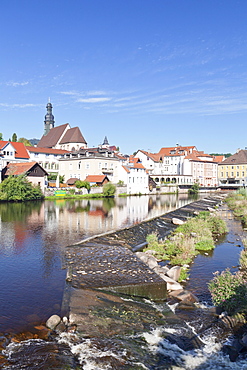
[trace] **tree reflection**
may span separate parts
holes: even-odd
[[[41,201],[31,201],[33,202],[9,203],[11,202],[5,203],[0,203],[0,213],[1,221],[4,222],[13,222],[20,221],[24,223],[25,223],[28,217],[35,211],[40,212],[41,207],[43,202]]]

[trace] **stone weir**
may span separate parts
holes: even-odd
[[[178,209],[158,217],[115,232],[111,232],[82,241],[78,244],[67,247],[66,250],[67,283],[74,288],[72,297],[78,289],[87,290],[98,290],[150,298],[153,300],[158,300],[165,299],[167,295],[167,282],[163,279],[153,270],[133,253],[146,245],[146,236],[151,233],[156,233],[160,239],[164,238],[174,230],[181,221],[185,221],[189,218],[197,214],[201,211],[211,211],[222,202],[223,196],[219,195],[212,195],[200,200],[193,202]],[[67,305],[71,305],[71,291],[69,295]]]

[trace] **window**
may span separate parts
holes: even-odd
[[[85,166],[86,169],[89,169],[90,168],[90,164],[88,163],[86,163]]]
[[[78,164],[78,168],[80,171],[81,167],[81,162],[79,162]]]
[[[231,172],[231,176],[234,177],[234,172]]]
[[[101,169],[102,164],[101,163],[100,161],[98,167],[99,165],[99,169]]]
[[[239,177],[239,172],[237,172],[236,176]]]

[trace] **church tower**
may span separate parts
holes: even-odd
[[[47,111],[47,114],[45,115],[44,128],[44,135],[47,135],[50,130],[50,129],[54,128],[54,124],[55,122],[54,117],[52,113],[52,105],[49,100],[46,107]]]

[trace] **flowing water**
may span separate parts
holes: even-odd
[[[113,201],[63,201],[23,204],[0,204],[1,228],[0,273],[0,346],[5,350],[0,358],[0,367],[7,369],[82,369],[90,370],[115,369],[247,369],[247,360],[240,356],[236,362],[231,362],[222,350],[223,344],[231,340],[231,331],[218,323],[208,310],[211,303],[207,285],[216,270],[222,271],[229,266],[234,272],[238,263],[239,253],[243,247],[242,240],[245,236],[238,221],[233,220],[231,212],[222,207],[221,213],[228,223],[230,232],[218,244],[213,252],[200,254],[195,259],[191,269],[190,279],[186,284],[186,288],[193,292],[200,300],[199,308],[192,310],[182,310],[173,301],[153,303],[147,300],[134,300],[121,297],[98,296],[105,304],[103,309],[96,307],[85,320],[85,331],[79,333],[73,329],[48,341],[41,339],[41,335],[33,336],[34,330],[51,315],[55,313],[60,314],[64,289],[66,271],[62,269],[64,247],[96,234],[110,230],[115,230],[170,211],[189,203],[187,196],[164,195],[157,197],[130,197]],[[17,344],[20,339],[27,339]],[[29,340],[26,332],[30,333]]]

